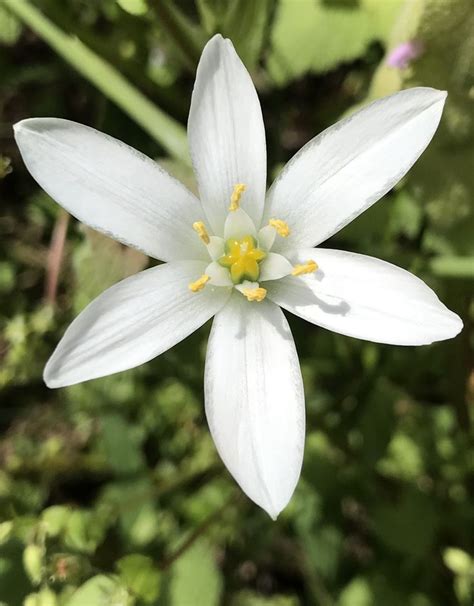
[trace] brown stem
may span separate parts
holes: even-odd
[[[176,550],[162,561],[160,565],[160,569],[167,569],[186,551],[194,544],[196,540],[202,536],[212,524],[218,520],[230,505],[238,501],[241,497],[241,493],[237,490],[232,492],[229,498],[225,501],[223,505],[207,517],[189,536]]]
[[[64,250],[67,232],[70,216],[66,211],[61,210],[56,220],[51,239],[47,260],[47,264],[45,286],[45,298],[47,303],[54,306],[56,301],[57,288],[60,271],[64,254]]]

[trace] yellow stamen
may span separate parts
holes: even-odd
[[[315,272],[318,268],[318,264],[313,260],[308,260],[306,263],[294,266],[292,273],[293,276],[300,276],[306,274]]]
[[[269,221],[269,225],[271,226],[277,231],[278,235],[284,238],[288,237],[290,233],[290,230],[288,225],[285,221],[278,219],[272,219]]]
[[[240,199],[242,195],[246,188],[246,184],[235,184],[231,197],[231,203],[230,201],[229,211],[235,211],[240,208]]]
[[[201,221],[196,221],[198,222],[194,222],[192,226],[194,230],[198,235],[202,242],[207,245],[210,243],[210,239],[206,228],[204,223]]]
[[[248,301],[252,302],[253,301],[260,302],[264,300],[267,294],[267,289],[260,287],[254,289],[246,288],[241,291]]]
[[[206,274],[204,274],[194,282],[190,283],[188,287],[194,293],[199,291],[203,289],[208,281],[210,280],[210,276]]]

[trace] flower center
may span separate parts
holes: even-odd
[[[249,235],[239,240],[232,238],[228,239],[225,243],[225,254],[218,259],[218,264],[230,271],[231,278],[234,284],[239,284],[245,280],[249,280],[253,282],[259,281],[260,271],[259,265],[267,255],[264,251],[258,248],[256,239]]]

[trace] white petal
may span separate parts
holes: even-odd
[[[260,265],[260,272],[259,281],[276,280],[288,275],[292,273],[293,267],[285,257],[276,253],[268,253],[266,258]]]
[[[215,317],[208,345],[205,376],[206,413],[211,432],[220,456],[230,472],[246,494],[274,519],[290,500],[300,475],[304,444],[304,394],[298,358],[288,324],[280,309],[268,301],[250,303],[236,292],[229,302]]]
[[[225,246],[224,239],[220,237],[216,236],[210,236],[210,241],[207,247],[208,252],[210,256],[213,260],[216,260],[223,256],[225,252]]]
[[[259,248],[263,248],[265,250],[270,250],[274,243],[276,236],[276,232],[275,228],[269,225],[267,225],[259,230],[258,235],[258,240]]]
[[[230,291],[226,289],[207,286],[200,292],[192,293],[187,286],[203,273],[206,264],[198,261],[177,261],[149,269],[124,280],[110,288],[88,305],[69,327],[47,364],[44,373],[44,379],[49,387],[60,387],[107,375],[138,366],[162,353],[186,337],[210,319],[227,301]]]
[[[153,257],[165,260],[207,258],[206,250],[192,228],[193,222],[204,219],[204,212],[197,198],[180,183],[167,174],[157,163],[125,144],[93,129],[71,121],[51,118],[35,118],[22,121],[15,125],[15,137],[28,170],[43,189],[54,199],[79,220],[125,244],[135,247]]]
[[[301,250],[290,259],[296,263],[301,263],[311,257],[319,264],[319,270],[314,274],[296,278],[291,276],[267,285],[269,298],[289,311],[315,324],[342,334],[381,343],[401,345],[421,345],[452,338],[462,330],[462,320],[442,304],[432,290],[422,281],[412,274],[389,263],[363,255],[334,250],[320,249]]]
[[[224,229],[224,239],[234,238],[239,240],[249,235],[256,237],[257,233],[253,222],[247,213],[241,208],[229,213],[226,219]]]
[[[207,266],[204,273],[210,276],[211,279],[210,282],[213,286],[227,287],[228,286],[232,287],[233,283],[230,276],[229,270],[223,267],[216,262],[213,262]]]
[[[429,88],[412,88],[377,101],[351,116],[342,120],[313,139],[300,150],[286,166],[269,191],[265,211],[265,218],[277,217],[286,221],[292,230],[290,236],[284,240],[276,240],[275,249],[280,251],[319,244],[338,231],[389,191],[411,167],[427,146],[437,129],[447,93]]]
[[[197,71],[188,124],[188,134],[193,162],[198,181],[201,200],[214,233],[221,235],[234,185],[242,183],[246,185],[246,190],[241,199],[241,205],[252,218],[256,225],[260,224],[265,195],[266,181],[266,154],[264,125],[259,100],[250,76],[235,51],[231,41],[216,35],[207,44],[203,51]]]

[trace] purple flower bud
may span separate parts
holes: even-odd
[[[421,42],[416,40],[412,40],[398,45],[390,52],[386,60],[387,65],[394,68],[403,69],[409,66],[410,62],[418,58],[423,53],[423,46]]]

